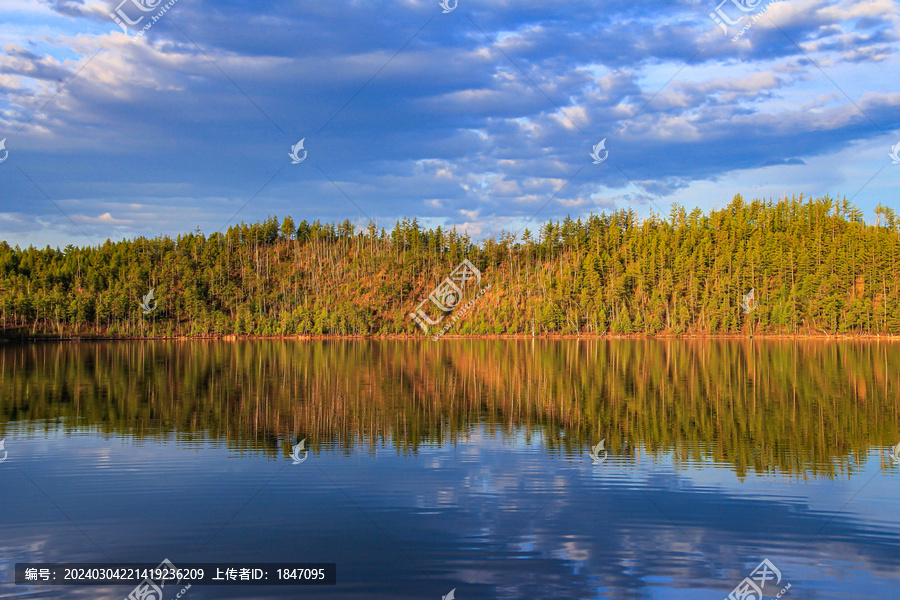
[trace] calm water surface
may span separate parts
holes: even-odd
[[[335,562],[338,584],[330,587],[192,587],[183,598],[420,598],[438,600],[454,588],[457,600],[567,598],[725,599],[765,558],[781,572],[781,582],[767,581],[764,596],[805,599],[900,597],[900,470],[888,453],[900,440],[900,345],[888,343],[757,341],[445,341],[434,342],[154,342],[38,344],[0,347],[0,434],[7,457],[0,465],[0,598],[125,598],[131,587],[37,587],[12,584],[15,562],[298,562]],[[307,460],[293,465],[291,446],[305,438]],[[587,452],[603,439],[606,459],[594,465]]]

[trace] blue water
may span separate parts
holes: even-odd
[[[92,417],[10,419],[3,430],[7,459],[0,464],[0,598],[126,598],[129,586],[38,587],[12,584],[15,562],[203,562],[332,562],[337,564],[337,585],[325,587],[193,586],[184,598],[441,598],[453,589],[457,600],[509,598],[654,598],[722,600],[766,558],[781,572],[781,583],[768,582],[764,597],[773,597],[789,583],[785,598],[897,598],[900,573],[900,467],[892,464],[883,445],[853,455],[839,472],[828,476],[812,468],[766,468],[739,476],[733,462],[710,459],[723,440],[705,439],[691,456],[680,447],[663,448],[641,440],[608,445],[607,460],[595,466],[587,454],[589,447],[567,448],[565,428],[553,435],[532,423],[502,421],[486,410],[464,424],[442,424],[451,434],[438,441],[422,440],[412,448],[398,443],[404,423],[397,420],[380,435],[308,440],[309,459],[295,465],[286,451],[267,452],[251,444],[252,430],[225,435],[158,425],[151,437],[136,427],[109,427]],[[305,399],[283,400],[301,406]]]

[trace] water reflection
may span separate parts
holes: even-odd
[[[710,341],[444,341],[440,342],[150,342],[5,346],[0,351],[0,433],[10,457],[0,467],[0,597],[122,599],[128,588],[33,588],[9,585],[14,562],[285,562],[336,562],[339,584],[331,588],[192,588],[184,600],[211,598],[440,598],[454,588],[456,600],[531,598],[725,598],[765,557],[778,566],[793,598],[890,598],[896,595],[900,525],[896,507],[897,472],[887,448],[897,443],[900,346],[889,344]],[[605,439],[600,464],[588,454]]]
[[[456,587],[459,600],[501,598],[723,598],[764,556],[776,563],[799,598],[891,598],[897,582],[898,521],[893,498],[897,483],[872,466],[851,483],[817,478],[805,484],[784,476],[750,475],[740,482],[728,468],[694,463],[678,468],[673,460],[638,448],[629,456],[612,455],[600,468],[588,459],[563,461],[535,448],[540,434],[509,436],[503,445],[495,442],[510,432],[480,425],[454,446],[422,445],[416,457],[388,445],[348,456],[341,444],[328,442],[301,465],[230,447],[225,443],[160,435],[139,440],[63,431],[17,442],[16,470],[2,470],[0,581],[8,581],[15,561],[154,561],[167,557],[176,562],[307,560],[337,563],[339,585],[332,589],[303,589],[302,594],[325,598],[437,598]],[[299,590],[276,588],[197,588],[190,598],[295,598]],[[28,588],[5,589],[11,597],[96,598],[123,599],[125,589],[53,588],[53,595],[25,595]]]
[[[676,466],[699,460],[729,464],[737,474],[779,472],[801,477],[850,477],[861,468],[871,446],[895,446],[900,430],[900,348],[897,344],[807,341],[445,341],[441,343],[345,341],[159,342],[62,343],[2,347],[0,356],[0,440],[13,422],[31,432],[90,430],[142,439],[177,432],[180,439],[226,439],[231,448],[287,457],[302,438],[311,452],[331,442],[347,452],[386,443],[403,452],[418,453],[424,444],[456,444],[481,423],[494,425],[502,439],[524,432],[526,444],[539,435],[545,452],[570,459],[579,458],[602,438],[609,452],[623,456],[642,446],[652,455],[672,457]],[[888,467],[892,461],[881,453],[876,460]]]

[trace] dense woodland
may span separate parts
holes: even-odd
[[[415,219],[398,222],[393,229],[356,228],[347,221],[339,225],[272,217],[262,223],[237,225],[208,236],[198,231],[178,236],[109,241],[97,247],[19,248],[0,242],[0,325],[5,336],[95,336],[126,337],[331,334],[350,335],[424,334],[408,315],[466,257],[482,272],[481,285],[491,287],[449,334],[879,334],[900,335],[900,220],[892,209],[880,206],[867,224],[862,212],[845,200],[796,198],[748,203],[738,196],[725,208],[707,213],[675,207],[668,216],[639,220],[631,209],[556,222],[478,242],[454,230],[424,229]],[[158,305],[145,315],[139,303],[152,287]],[[746,315],[739,302],[753,288],[758,306]]]

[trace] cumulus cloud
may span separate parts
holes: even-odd
[[[274,214],[325,220],[370,216],[386,224],[404,215],[482,235],[521,224],[543,206],[537,220],[585,213],[664,199],[714,181],[728,197],[735,192],[726,182],[738,172],[764,167],[813,168],[810,158],[835,155],[853,144],[884,137],[900,123],[900,90],[888,74],[897,68],[898,6],[888,0],[803,0],[773,3],[738,42],[733,42],[708,18],[715,2],[590,2],[487,1],[443,16],[433,2],[290,4],[268,2],[226,5],[203,1],[178,3],[142,37],[124,34],[108,19],[109,5],[89,0],[53,0],[42,8],[85,32],[50,35],[27,31],[0,52],[0,126],[6,131],[13,158],[50,196],[78,201],[79,223],[96,235],[184,230],[183,211],[191,211],[192,223],[213,231],[246,204],[238,218],[255,219]],[[0,202],[0,211],[56,220],[30,181],[5,174],[12,193]],[[310,157],[300,165],[285,165],[288,149],[303,137]],[[610,160],[595,166],[587,153],[604,137]],[[131,206],[151,207],[152,219],[139,218]]]
[[[78,223],[98,224],[109,225],[127,225],[133,223],[133,221],[125,219],[116,219],[108,212],[96,217],[92,217],[84,215],[73,215],[72,220]]]

